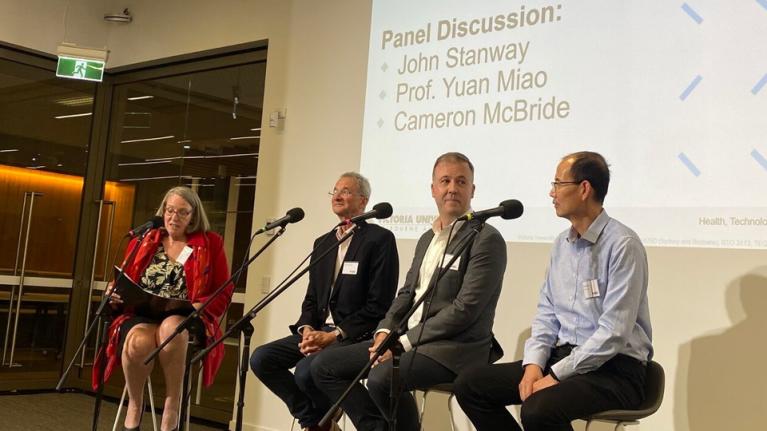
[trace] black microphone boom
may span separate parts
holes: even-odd
[[[295,223],[302,220],[304,218],[305,214],[302,208],[297,207],[287,211],[285,216],[269,223],[268,223],[255,234],[258,234],[279,227],[283,227],[290,223]]]
[[[519,201],[515,199],[509,199],[511,200],[506,200],[500,203],[498,207],[482,211],[472,212],[458,218],[457,220],[469,220],[478,219],[483,221],[490,217],[501,216],[501,218],[508,220],[511,219],[515,219],[519,217],[523,214],[523,204]]]
[[[349,223],[355,223],[373,218],[380,219],[384,219],[388,218],[392,215],[393,211],[392,205],[386,202],[382,202],[375,205],[372,210],[352,218],[349,221]]]
[[[131,237],[135,237],[139,236],[148,230],[157,228],[163,226],[164,222],[163,217],[159,216],[155,216],[148,221],[130,230],[127,235]]]

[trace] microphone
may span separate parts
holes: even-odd
[[[127,235],[131,237],[136,237],[141,235],[145,233],[146,231],[160,227],[164,225],[163,217],[159,216],[154,216],[148,221],[130,230]]]
[[[511,200],[506,200],[500,203],[498,207],[481,211],[471,212],[460,217],[456,220],[462,220],[467,221],[477,219],[484,221],[488,218],[498,216],[506,220],[519,218],[523,213],[523,204],[519,201],[515,199],[509,199]]]
[[[255,234],[256,235],[275,228],[278,227],[283,227],[290,223],[295,223],[300,221],[304,218],[305,214],[302,208],[297,207],[287,211],[285,216],[266,224],[263,228],[259,229]]]
[[[390,217],[393,213],[393,209],[391,205],[387,202],[382,202],[374,205],[373,209],[369,211],[342,222],[338,225],[353,224],[373,218],[380,219],[385,219]]]

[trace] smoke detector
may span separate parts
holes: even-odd
[[[118,13],[109,13],[104,15],[104,20],[109,22],[126,23],[126,24],[132,22],[133,17],[130,13],[128,8],[125,8],[122,12]]]

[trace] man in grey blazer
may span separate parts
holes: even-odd
[[[422,235],[416,247],[415,255],[404,284],[384,318],[379,324],[373,342],[360,343],[335,349],[316,359],[310,367],[316,385],[332,400],[337,400],[364,366],[378,346],[407,313],[414,303],[435,280],[440,268],[448,263],[460,242],[473,230],[481,227],[480,232],[438,284],[434,292],[408,320],[406,333],[398,338],[403,352],[400,364],[401,394],[397,414],[398,430],[419,430],[416,402],[408,391],[453,381],[460,370],[467,367],[494,362],[501,357],[502,351],[493,336],[492,328],[506,264],[506,245],[500,233],[490,225],[481,226],[479,221],[455,221],[470,210],[475,188],[473,181],[474,169],[469,159],[461,153],[445,153],[437,159],[433,168],[431,190],[439,215],[431,229]],[[358,382],[342,405],[358,431],[386,430],[387,426],[386,416],[389,410],[389,391],[391,379],[391,351],[381,356],[368,375],[367,388]]]

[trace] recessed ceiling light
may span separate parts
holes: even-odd
[[[90,116],[92,115],[91,111],[86,113],[73,114],[56,116],[53,118],[58,119],[63,119],[81,117]]]
[[[64,98],[56,100],[55,99],[55,103],[66,106],[80,106],[91,105],[93,102],[93,96],[75,96],[73,97]]]
[[[119,142],[123,143],[141,142],[150,141],[154,141],[158,140],[171,139],[176,137],[173,135],[167,135],[169,136],[165,136],[146,138],[127,140],[123,140]]]
[[[171,161],[169,160],[162,160],[164,161],[159,161],[139,162],[130,162],[118,163],[118,166],[132,166],[143,165],[158,164],[171,163]]]
[[[200,177],[184,176],[173,175],[169,176],[148,177],[134,178],[127,178],[119,179],[119,181],[147,181],[151,180],[172,179],[194,179]]]
[[[162,158],[144,159],[147,161],[174,160],[183,159],[214,159],[225,158],[248,157],[258,157],[259,153],[242,153],[240,154],[214,155],[206,155],[184,156],[179,156]]]

